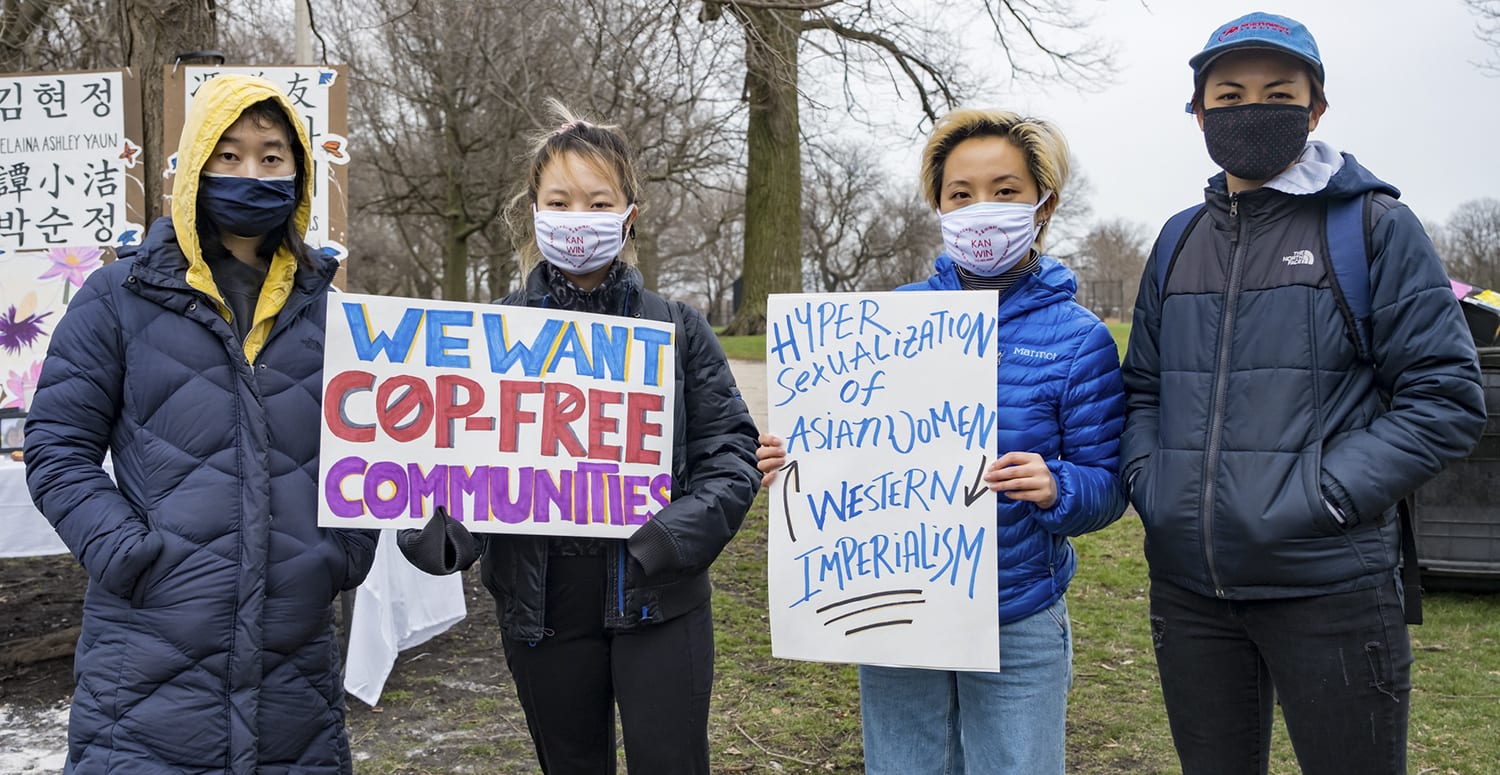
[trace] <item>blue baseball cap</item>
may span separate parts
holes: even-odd
[[[1195,89],[1199,87],[1213,61],[1227,52],[1244,49],[1268,49],[1282,52],[1301,60],[1309,65],[1318,84],[1324,84],[1325,73],[1316,42],[1311,34],[1303,24],[1288,17],[1262,12],[1253,12],[1226,23],[1215,30],[1201,51],[1190,58],[1189,63],[1194,72]],[[1190,103],[1187,111],[1192,112]]]
[[[1255,48],[1276,50],[1294,56],[1310,65],[1319,83],[1324,83],[1325,74],[1316,41],[1304,25],[1292,18],[1261,12],[1253,12],[1224,24],[1214,31],[1201,51],[1188,61],[1197,77],[1202,77],[1210,64],[1219,56],[1233,50]]]

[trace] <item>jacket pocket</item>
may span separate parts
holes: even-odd
[[[1143,522],[1149,522],[1154,510],[1154,496],[1156,463],[1161,457],[1160,451],[1149,456],[1146,460],[1135,472],[1127,482],[1127,498]]]
[[[1341,536],[1350,526],[1346,514],[1342,523],[1332,507],[1335,504],[1324,491],[1321,485],[1322,471],[1320,454],[1310,454],[1305,458],[1306,462],[1301,479],[1313,530],[1317,535],[1330,536]]]

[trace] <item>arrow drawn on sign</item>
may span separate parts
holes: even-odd
[[[790,502],[790,494],[795,486],[795,492],[800,493],[800,474],[798,470],[798,461],[792,460],[778,470],[787,472],[783,492],[783,507],[790,540],[795,544],[796,539],[791,517]]]
[[[985,472],[987,464],[987,455],[982,455],[981,461],[972,487],[966,487],[964,495],[965,503],[966,507],[970,506],[984,495],[990,493],[988,486],[983,481],[983,476]]]

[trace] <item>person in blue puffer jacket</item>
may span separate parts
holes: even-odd
[[[1064,773],[1066,696],[1071,682],[1071,632],[1064,595],[1076,569],[1076,556],[1068,538],[1104,528],[1120,517],[1126,504],[1118,473],[1119,440],[1124,424],[1124,395],[1116,346],[1105,324],[1073,300],[1077,285],[1071,270],[1042,252],[1049,217],[1055,212],[1069,174],[1067,143],[1054,125],[1006,111],[963,109],[939,120],[923,152],[922,181],[925,198],[940,214],[945,248],[930,278],[897,290],[995,290],[998,294],[998,457],[984,476],[997,498],[999,673],[860,666],[865,768],[871,775],[969,772],[1036,775]],[[783,440],[764,434],[758,454],[764,484],[769,485],[785,458]],[[1005,250],[975,252],[963,234],[973,231],[1004,235],[989,240]]]
[[[189,110],[178,150],[171,215],[153,222],[143,244],[90,276],[55,329],[28,420],[25,455],[31,497],[89,575],[77,648],[65,770],[78,775],[151,773],[328,774],[352,772],[332,602],[337,593],[360,584],[374,560],[375,532],[326,530],[317,527],[319,430],[326,298],[338,263],[313,252],[302,241],[311,213],[313,163],[305,130],[293,106],[274,84],[259,78],[224,74],[202,84]],[[113,481],[102,464],[107,451],[113,460]]]

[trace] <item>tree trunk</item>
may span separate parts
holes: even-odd
[[[463,173],[463,155],[457,128],[448,119],[443,130],[445,145],[445,181],[447,192],[444,219],[446,230],[443,256],[442,299],[454,301],[469,301],[468,281],[469,259],[469,238],[477,229],[468,216],[464,198]],[[450,118],[456,110],[449,100],[445,105]]]
[[[659,290],[660,258],[660,249],[656,229],[637,229],[634,243],[637,255],[636,267],[642,274],[644,287],[654,292]]]
[[[767,294],[801,292],[800,222],[801,218],[801,178],[798,103],[798,45],[802,12],[797,10],[741,8],[739,15],[746,32],[746,81],[749,103],[747,139],[748,165],[745,187],[744,284],[743,303],[725,333],[736,335],[759,334],[765,331]]]
[[[451,176],[448,180],[448,199],[449,207],[445,216],[446,234],[443,254],[442,299],[456,301],[468,301],[469,236],[473,233],[473,229],[464,213],[460,203],[463,195],[462,183]]]
[[[163,171],[167,159],[175,151],[179,137],[164,138],[163,120],[164,100],[163,65],[173,65],[178,54],[215,49],[217,45],[217,30],[214,0],[122,0],[121,13],[126,22],[121,32],[128,66],[139,76],[142,90],[143,147],[151,156],[148,170]],[[144,174],[148,221],[163,203],[162,176],[158,174]]]
[[[503,237],[503,243],[494,244],[494,249],[489,259],[488,284],[487,288],[490,301],[499,300],[509,293],[512,276],[516,268],[511,256],[514,250],[509,237]]]

